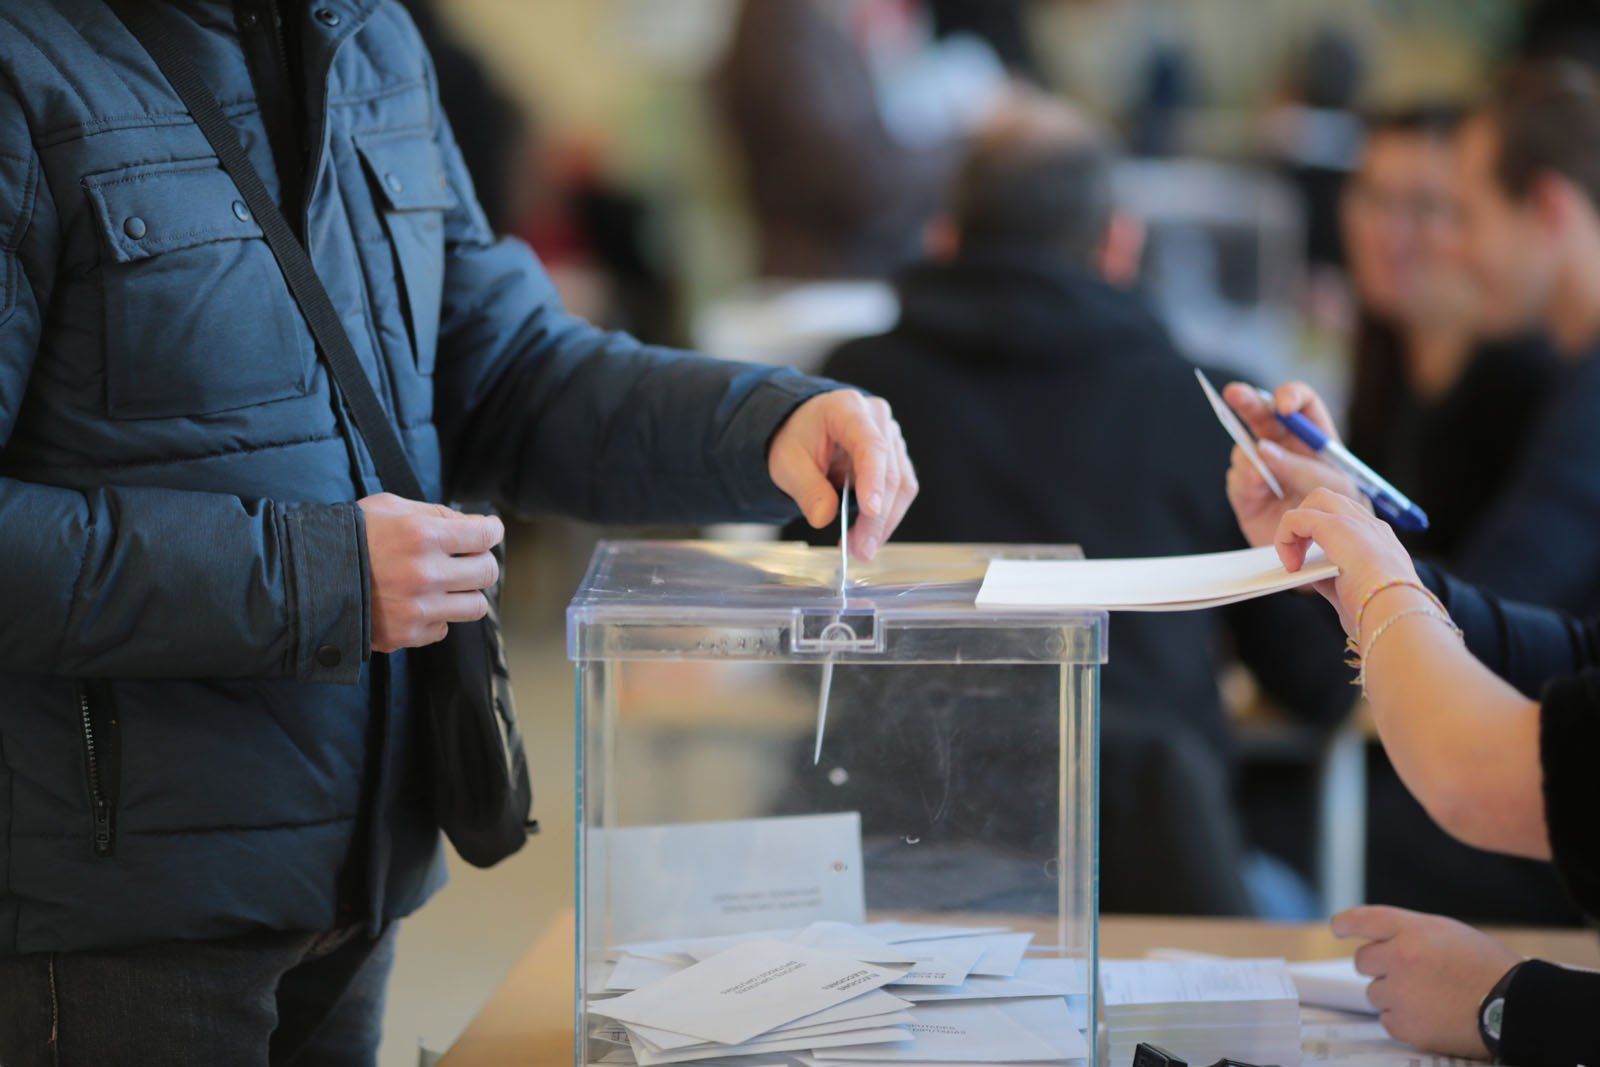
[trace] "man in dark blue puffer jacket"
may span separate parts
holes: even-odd
[[[256,222],[159,70],[101,0],[0,0],[0,1064],[366,1063],[373,1058],[396,920],[419,907],[443,880],[405,649],[440,639],[449,623],[481,615],[500,523],[376,493],[372,472]],[[161,12],[224,106],[256,167],[303,239],[432,499],[490,498],[519,513],[558,512],[607,521],[785,520],[799,507],[817,525],[832,520],[839,499],[828,479],[853,468],[865,513],[853,547],[870,556],[902,516],[917,486],[887,406],[824,381],[647,347],[566,316],[532,252],[489,233],[439,106],[429,61],[407,16],[389,0],[173,0]]]

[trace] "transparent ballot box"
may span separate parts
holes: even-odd
[[[1098,673],[1106,653],[1105,614],[979,611],[973,603],[990,559],[1077,557],[1076,549],[967,545],[887,545],[873,563],[851,562],[842,592],[839,551],[791,544],[614,541],[600,545],[568,613],[568,649],[577,669],[577,1064],[731,1062],[836,1065],[962,1059],[967,1062],[1093,1063],[1096,953]]]

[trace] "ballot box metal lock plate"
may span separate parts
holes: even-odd
[[[790,644],[793,653],[805,655],[825,655],[842,653],[882,653],[885,647],[884,630],[874,610],[835,610],[802,608],[794,610]]]

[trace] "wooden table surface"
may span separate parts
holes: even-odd
[[[573,1061],[573,916],[570,910],[553,921],[440,1062],[442,1067],[568,1067]],[[1276,924],[1245,920],[1107,916],[1101,921],[1101,953],[1109,957],[1140,957],[1153,948],[1175,948],[1230,955],[1313,959],[1349,954],[1351,945],[1334,940],[1324,924]],[[1600,939],[1584,931],[1495,930],[1504,941],[1522,954],[1577,965],[1600,968]]]

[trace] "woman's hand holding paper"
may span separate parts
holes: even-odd
[[[1299,571],[1312,544],[1316,544],[1339,569],[1339,577],[1319,582],[1314,586],[1336,608],[1347,635],[1359,640],[1361,604],[1376,591],[1387,586],[1420,585],[1412,560],[1388,524],[1374,515],[1364,504],[1333,490],[1319,487],[1306,496],[1299,506],[1284,513],[1272,538],[1285,569],[1291,572]]]

